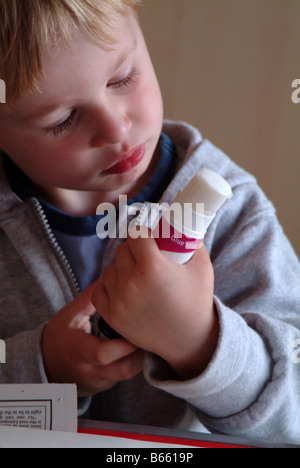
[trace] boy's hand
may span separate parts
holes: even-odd
[[[91,302],[91,295],[96,285],[92,285],[76,299],[55,315],[45,328],[43,336],[42,349],[47,376],[50,382],[77,383],[79,396],[91,395],[108,389],[115,385],[118,381],[130,379],[142,370],[143,352],[124,339],[120,339],[102,342],[97,338],[89,334],[91,330],[90,319],[95,310]]]
[[[181,378],[188,379],[194,377],[202,372],[210,360],[217,344],[219,329],[218,321],[213,302],[214,276],[211,262],[205,247],[197,251],[189,263],[182,265],[172,262],[162,255],[157,246],[155,239],[140,237],[136,239],[129,236],[128,240],[116,249],[115,262],[106,269],[99,284],[92,295],[92,302],[107,323],[129,341],[138,347],[157,354],[167,362]]]

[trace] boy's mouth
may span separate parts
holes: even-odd
[[[104,172],[104,173],[109,175],[116,174],[120,174],[125,173],[129,171],[140,163],[144,157],[146,150],[146,145],[142,145],[126,153],[122,156],[122,160],[117,163]]]

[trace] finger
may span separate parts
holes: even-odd
[[[96,283],[92,283],[87,289],[77,296],[77,298],[63,309],[64,316],[66,322],[70,328],[81,329],[85,329],[87,333],[90,329],[90,326],[88,325],[89,319],[95,312],[95,308],[92,302],[92,295],[95,288]]]
[[[93,379],[97,379],[104,380],[114,383],[116,383],[120,381],[129,380],[142,371],[143,367],[144,355],[144,351],[140,350],[137,350],[129,356],[121,359],[109,365],[105,366],[93,366],[91,370],[92,376]]]
[[[89,366],[85,371],[84,379],[82,379],[78,386],[78,395],[83,396],[92,395],[109,389],[121,381],[131,379],[143,370],[144,351],[139,350],[127,358],[122,359],[111,365],[105,366]]]
[[[117,248],[115,252],[115,264],[119,275],[125,275],[130,273],[135,264],[135,260],[133,255],[129,247],[128,242],[126,242],[117,247]]]
[[[103,281],[101,281],[98,285],[93,291],[91,300],[94,307],[99,313],[101,315],[106,312],[109,308],[109,299],[107,291],[103,283]]]
[[[95,288],[95,282],[88,287],[81,293],[78,295],[74,302],[75,302],[78,310],[86,315],[91,315],[94,313],[94,309],[91,298],[92,298],[92,294]]]
[[[152,261],[159,251],[157,244],[155,239],[151,238],[151,232],[148,228],[144,226],[140,226],[140,230],[137,232],[141,235],[137,236],[136,233],[135,228],[131,228],[128,233],[128,246],[136,262],[145,262]]]
[[[90,317],[95,314],[95,307],[92,302],[92,296],[97,286],[99,286],[103,279],[99,279],[93,283],[84,290],[75,300],[77,307],[78,312],[72,311],[72,318],[70,322],[70,327],[84,330],[86,333],[91,334],[91,328]]]
[[[119,279],[119,275],[115,264],[110,264],[104,271],[102,277],[102,285],[105,289],[109,297],[114,293],[117,287]]]
[[[118,339],[105,341],[101,341],[97,338],[91,335],[82,334],[78,339],[77,355],[80,360],[88,364],[106,366],[111,364],[132,354],[137,351],[137,347],[124,339]]]

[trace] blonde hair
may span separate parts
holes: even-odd
[[[69,44],[76,33],[80,31],[97,41],[104,48],[114,43],[113,30],[113,20],[116,12],[122,15],[127,15],[129,7],[137,8],[139,0],[0,0],[0,77],[6,84],[6,100],[8,104],[19,97],[26,91],[37,89],[39,80],[42,76],[42,58],[45,48],[61,39]]]

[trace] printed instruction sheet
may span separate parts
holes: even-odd
[[[0,426],[14,427],[45,430],[52,431],[73,432],[77,432],[77,390],[75,385],[63,384],[31,384],[21,385],[17,384],[11,385],[0,384]]]

